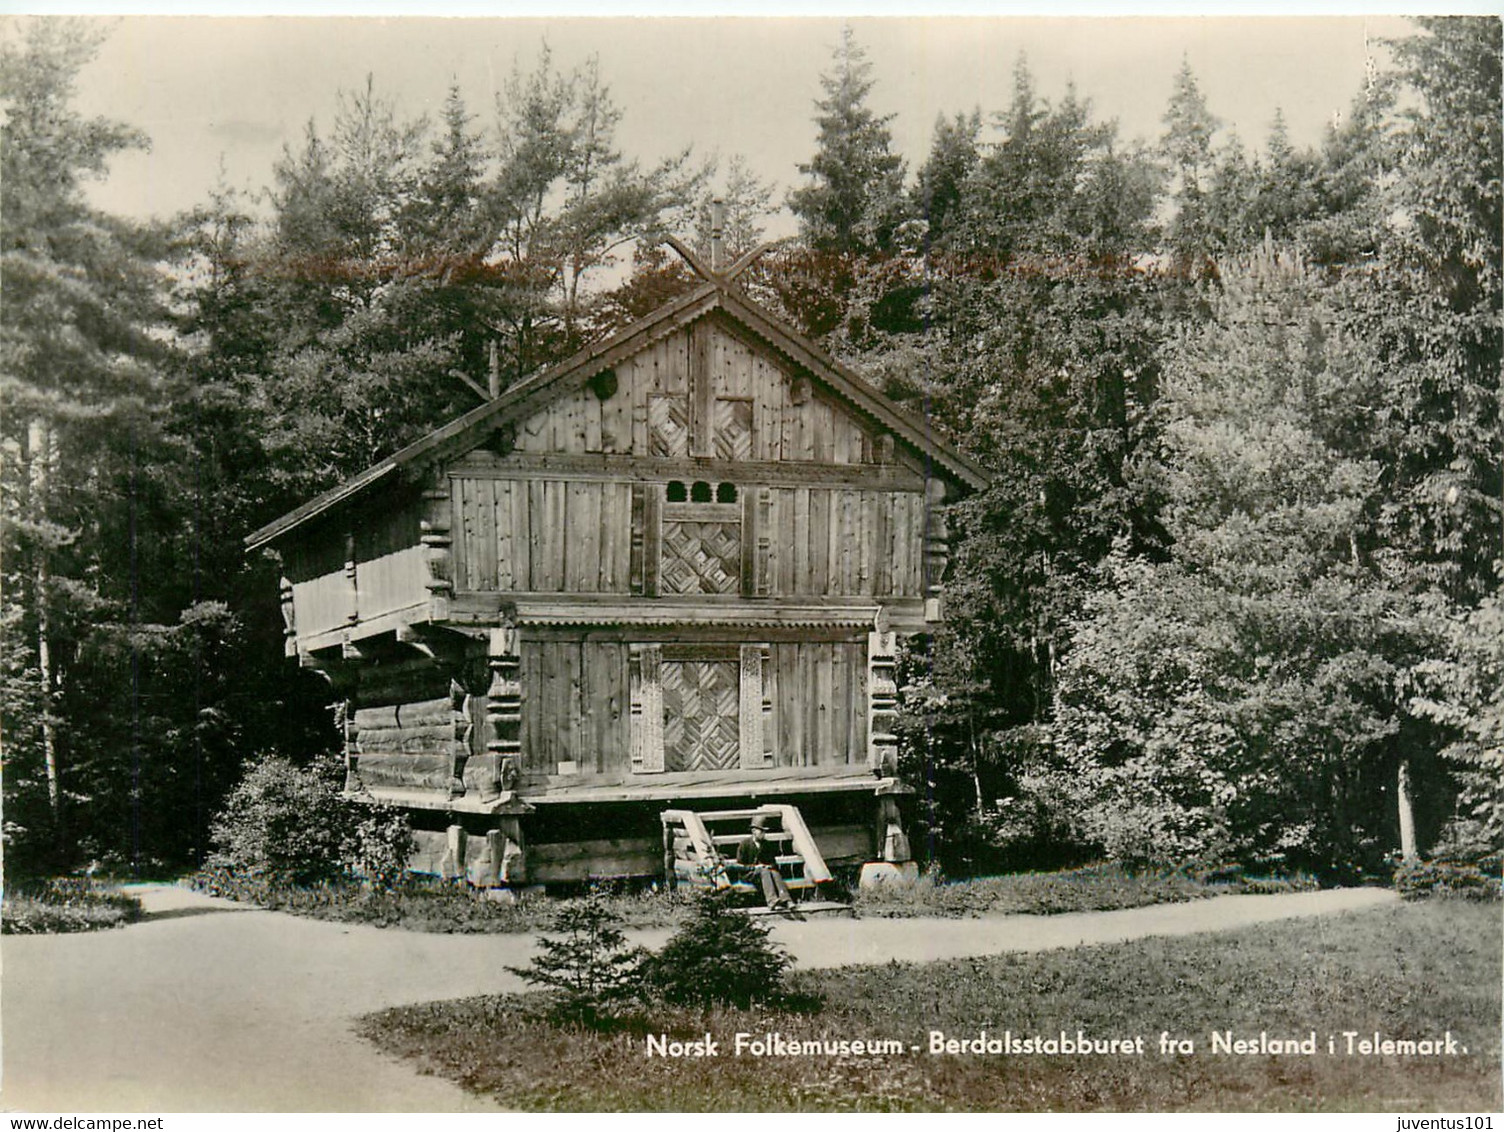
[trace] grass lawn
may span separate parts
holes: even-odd
[[[1230,932],[972,960],[796,972],[794,990],[822,996],[827,1005],[817,1013],[653,1011],[608,1034],[557,1028],[537,1017],[535,996],[500,996],[392,1009],[361,1020],[362,1032],[377,1045],[515,1108],[530,1110],[977,1110],[1070,1111],[1247,1110],[1457,1112],[1500,1110],[1501,920],[1498,904],[1433,900],[1334,917],[1315,918]],[[1076,1034],[1102,1039],[1143,1037],[1143,1054],[930,1054],[929,1030],[955,1038]],[[735,1057],[731,1045],[737,1032],[801,1040],[897,1040],[905,1052],[886,1055]],[[1345,1031],[1412,1041],[1451,1034],[1468,1052],[1442,1056],[1346,1054]],[[1317,1037],[1317,1054],[1213,1053],[1210,1035],[1230,1029],[1238,1039]],[[646,1037],[661,1032],[692,1040],[708,1033],[720,1044],[718,1057],[649,1058]],[[1196,1043],[1191,1055],[1160,1054],[1161,1031]],[[1327,1035],[1335,1036],[1337,1054],[1327,1054]]]

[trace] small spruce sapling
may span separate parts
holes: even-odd
[[[582,900],[572,901],[556,915],[551,935],[539,936],[539,951],[525,968],[507,967],[510,972],[557,995],[550,1012],[553,1019],[598,1028],[610,1023],[617,1005],[641,996],[646,951],[628,944],[619,917],[598,893],[593,892]]]
[[[787,953],[769,939],[769,931],[746,913],[729,907],[723,894],[707,893],[697,902],[693,915],[650,961],[648,978],[656,992],[668,1003],[690,1006],[728,1005],[746,1009],[754,1002],[778,1003],[786,997],[783,979],[791,961]]]

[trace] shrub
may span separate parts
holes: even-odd
[[[383,804],[347,803],[359,812],[342,847],[343,853],[354,873],[381,889],[392,889],[402,880],[416,845],[407,817],[398,809]]]
[[[1490,875],[1479,865],[1441,860],[1427,861],[1402,861],[1396,869],[1394,880],[1395,888],[1404,900],[1417,900],[1429,897],[1458,897],[1475,900],[1497,900],[1502,896],[1500,877]]]
[[[539,951],[525,968],[506,968],[529,982],[556,993],[550,1014],[554,1020],[601,1028],[612,1022],[617,1005],[642,996],[646,952],[627,944],[620,918],[600,894],[593,892],[583,899],[571,902],[557,913],[552,929],[558,937],[540,936]]]
[[[708,892],[699,899],[692,916],[648,963],[648,981],[659,996],[673,1004],[691,1006],[729,1005],[745,1009],[755,1002],[778,1003],[785,997],[783,978],[791,962],[786,952],[770,941],[768,929],[752,919],[747,913],[730,908],[722,895]]]
[[[133,896],[99,887],[89,880],[73,878],[61,878],[27,885],[6,893],[0,915],[0,930],[7,934],[45,934],[89,931],[122,926],[140,919],[143,913],[141,902]]]
[[[305,886],[335,881],[355,872],[380,885],[393,883],[401,874],[414,842],[404,817],[393,808],[350,801],[341,794],[343,768],[339,760],[330,757],[303,768],[278,755],[265,755],[251,765],[228,797],[210,832],[217,849],[208,864],[280,885]]]
[[[1175,870],[1130,870],[1118,864],[1100,864],[1067,871],[1048,873],[1024,873],[949,882],[934,874],[925,875],[913,886],[885,886],[857,892],[854,904],[859,916],[899,917],[922,916],[961,918],[994,914],[1045,914],[1120,909],[1193,900],[1212,896],[1222,891]]]

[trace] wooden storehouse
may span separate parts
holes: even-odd
[[[246,545],[279,553],[287,655],[328,677],[339,701],[351,793],[406,808],[419,838],[413,869],[493,886],[574,881],[601,876],[673,876],[716,841],[715,819],[759,808],[779,816],[790,857],[803,855],[815,881],[831,866],[906,857],[901,800],[910,791],[895,775],[896,636],[924,631],[938,621],[947,550],[943,503],[986,482],[976,465],[749,299],[734,281],[746,261],[720,272],[684,252],[704,282],[646,318],[519,385],[249,536]]]

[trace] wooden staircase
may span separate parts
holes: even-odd
[[[777,864],[793,897],[803,912],[826,909],[828,903],[814,899],[818,886],[833,878],[797,807],[790,805],[764,805],[755,808],[717,811],[668,810],[661,812],[666,872],[671,888],[681,885],[760,896],[760,887],[734,876],[736,847],[749,836],[751,819],[758,816],[774,819],[779,828],[765,830],[766,839],[778,847]],[[831,903],[830,908],[845,908]]]

